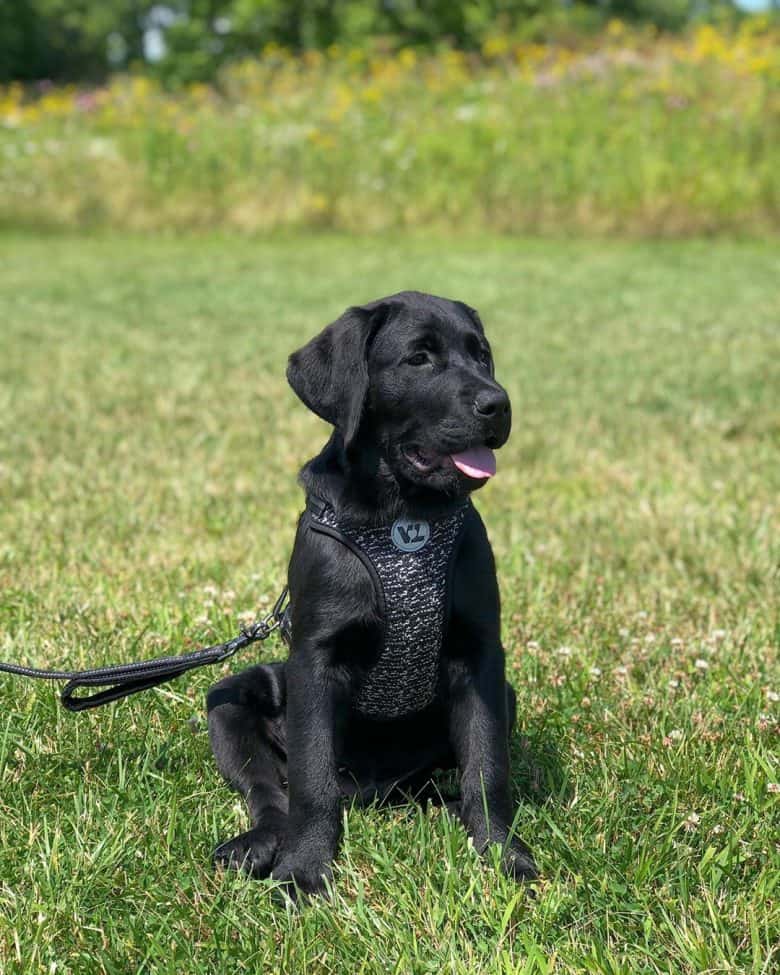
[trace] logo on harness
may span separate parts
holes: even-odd
[[[416,552],[425,546],[430,537],[430,524],[426,521],[412,521],[405,519],[397,519],[391,527],[391,539],[396,548],[404,552]]]

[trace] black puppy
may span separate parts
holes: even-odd
[[[496,471],[493,451],[507,440],[512,422],[508,395],[494,379],[491,353],[478,314],[462,303],[415,292],[406,292],[351,309],[290,358],[287,375],[293,390],[309,408],[336,428],[325,448],[301,470],[308,506],[300,519],[289,569],[291,640],[288,661],[256,666],[216,684],[207,695],[212,749],[223,776],[245,796],[254,826],[216,850],[215,862],[273,878],[305,892],[322,891],[338,846],[342,800],[383,801],[399,794],[419,794],[436,768],[458,768],[460,775],[459,815],[480,852],[491,843],[503,844],[503,867],[515,878],[533,878],[537,872],[529,849],[510,833],[513,818],[509,780],[508,737],[514,721],[515,695],[505,680],[495,565],[485,529],[468,496]]]

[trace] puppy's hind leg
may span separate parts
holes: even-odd
[[[214,852],[215,865],[246,871],[256,877],[269,876],[286,829],[288,806],[286,787],[286,685],[284,663],[273,663],[253,667],[224,679],[211,688],[207,696],[208,724],[211,747],[220,771],[230,785],[245,797],[252,823],[250,830],[220,845]]]

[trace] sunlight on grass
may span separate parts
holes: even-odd
[[[233,634],[240,614],[268,607],[283,581],[302,497],[295,473],[327,433],[284,385],[285,355],[349,305],[409,286],[458,297],[480,309],[514,405],[514,432],[499,456],[498,475],[476,500],[493,538],[499,569],[510,677],[518,692],[519,728],[511,747],[520,832],[536,852],[543,876],[535,901],[477,858],[460,827],[439,810],[347,811],[332,900],[291,915],[271,902],[268,886],[210,872],[210,850],[247,824],[242,804],[218,780],[204,726],[204,692],[225,665],[92,714],[66,715],[51,686],[2,678],[0,691],[0,971],[11,973],[415,972],[488,973],[769,973],[778,962],[777,782],[780,439],[780,313],[777,252],[769,245],[716,243],[595,245],[478,239],[441,242],[402,237],[260,241],[37,238],[16,236],[0,240],[0,658],[77,666],[153,655]],[[266,659],[282,653],[272,640],[256,651]]]

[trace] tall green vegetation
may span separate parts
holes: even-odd
[[[757,19],[733,34],[705,25],[683,35],[654,38],[614,21],[606,33],[579,45],[511,43],[502,35],[486,40],[479,58],[450,48],[426,56],[408,48],[384,55],[350,47],[293,54],[281,47],[224,68],[216,85],[191,84],[169,91],[149,77],[119,77],[101,88],[54,87],[36,98],[20,84],[0,90],[0,223],[17,226],[106,227],[139,230],[229,228],[250,232],[297,227],[359,231],[410,227],[533,233],[621,234],[663,236],[721,232],[758,234],[780,229],[780,147],[774,135],[779,114],[780,47],[776,30],[757,31]]]

